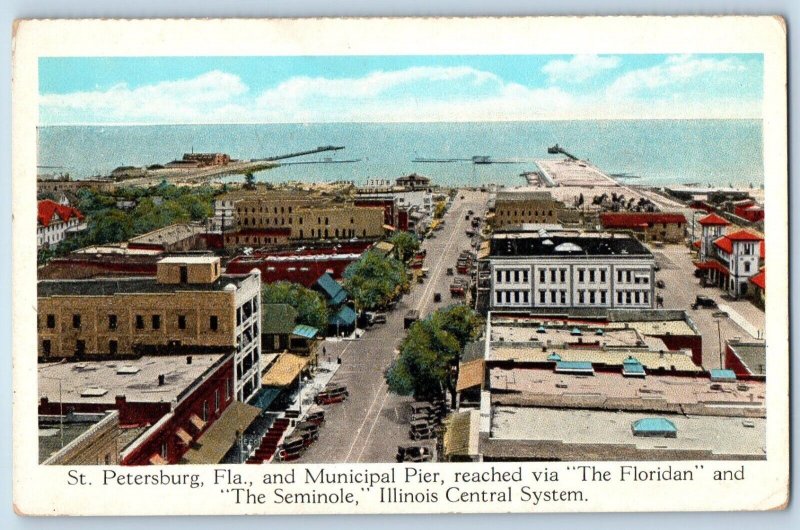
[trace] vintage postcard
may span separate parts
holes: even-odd
[[[789,492],[786,31],[776,17],[221,20],[19,20],[13,30],[13,219],[14,501],[18,513],[37,515],[539,512],[782,509]]]

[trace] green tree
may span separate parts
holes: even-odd
[[[344,272],[344,286],[355,302],[358,310],[366,310],[378,308],[383,306],[395,297],[400,290],[407,286],[408,280],[404,265],[396,259],[376,251],[368,251],[358,260],[349,265]]]
[[[299,284],[283,281],[262,285],[262,304],[288,304],[298,311],[297,323],[311,326],[323,330],[327,329],[329,314],[326,302],[320,294]]]
[[[474,311],[463,305],[456,305],[436,311],[429,317],[412,325],[400,348],[400,354],[386,371],[385,378],[390,390],[398,394],[405,395],[411,394],[420,399],[444,398],[445,390],[450,392],[452,404],[455,407],[455,390],[457,378],[457,368],[465,345],[479,336],[483,321]]]
[[[420,242],[416,235],[407,231],[396,231],[388,241],[394,245],[394,251],[397,258],[404,262],[409,260],[420,248]]]
[[[255,189],[255,177],[253,173],[249,172],[245,174],[245,178],[244,189],[246,189],[250,190]]]

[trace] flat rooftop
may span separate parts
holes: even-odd
[[[715,455],[740,456],[763,458],[766,454],[765,418],[751,418],[657,414],[529,407],[499,407],[492,408],[491,427],[491,439],[526,441],[551,441],[566,445],[577,444],[634,446],[639,450],[709,451]],[[664,417],[675,425],[678,435],[674,438],[633,436],[632,431],[632,422],[651,417]]]
[[[128,243],[139,244],[173,244],[204,232],[204,228],[198,225],[184,224],[174,224],[131,238]]]
[[[161,259],[158,263],[161,264],[212,264],[219,261],[219,257],[208,255],[203,255],[201,256],[172,256]]]
[[[116,395],[124,395],[129,402],[171,402],[210,368],[223,359],[227,354],[193,354],[192,363],[188,364],[185,356],[146,356],[136,360],[42,363],[38,364],[38,394],[40,398],[46,397],[52,403],[78,403],[114,405]],[[158,380],[159,375],[165,375],[165,383],[159,387]]]
[[[516,343],[537,342],[544,344],[562,345],[581,343],[596,343],[607,346],[641,346],[645,338],[634,329],[614,328],[605,328],[594,326],[558,326],[526,327],[510,325],[492,325],[491,330],[491,340],[494,344],[499,341]],[[597,329],[603,329],[603,335],[596,334]],[[581,331],[580,335],[572,334],[576,331]]]
[[[541,347],[518,346],[510,346],[492,347],[486,356],[486,360],[490,362],[512,361],[516,363],[553,363],[547,358],[555,352],[565,362],[590,362],[596,365],[615,367],[621,367],[626,358],[633,355],[646,369],[685,372],[703,372],[702,368],[693,363],[690,351],[684,352],[667,351],[663,353],[642,348],[638,349],[624,348],[604,350],[595,348],[547,347],[544,352]]]
[[[766,384],[760,381],[724,382],[712,382],[708,376],[647,375],[643,377],[626,377],[620,372],[596,372],[591,376],[556,372],[550,368],[538,367],[513,368],[490,368],[489,384],[491,389],[514,395],[525,400],[533,400],[532,404],[557,407],[561,405],[576,407],[629,410],[633,409],[668,410],[679,413],[682,405],[698,406],[710,413],[718,409],[746,409],[764,415]]]
[[[206,292],[211,291],[222,291],[229,285],[233,285],[239,288],[249,275],[231,274],[224,274],[212,283],[194,284],[170,284],[158,283],[155,277],[136,277],[102,278],[70,280],[40,280],[37,284],[37,294],[39,298],[55,296],[109,296],[117,294],[147,294],[170,293],[181,291]],[[180,263],[186,262],[181,258]]]
[[[621,330],[633,330],[644,336],[672,335],[687,336],[699,335],[697,331],[690,326],[683,311],[651,310],[647,311],[629,310],[603,310],[601,314],[597,314],[598,320],[589,322],[585,319],[541,316],[532,317],[526,316],[513,317],[492,315],[491,328],[493,335],[503,336],[506,341],[516,341],[519,336],[521,341],[528,341],[535,336],[543,336],[546,341],[551,330],[567,329],[571,331],[575,327],[581,330],[584,336],[593,336],[597,329],[603,329],[604,335],[619,336],[629,336],[616,334]],[[539,326],[543,326],[546,332],[542,334],[537,333]],[[601,319],[609,315],[615,318],[611,321]]]
[[[553,198],[549,191],[535,191],[528,188],[524,189],[520,188],[498,191],[495,198],[495,203],[502,202],[533,201],[539,201],[552,200]]]
[[[766,375],[766,344],[754,343],[729,343],[729,345],[734,352],[748,368],[752,374],[759,375]]]
[[[538,232],[495,233],[490,242],[490,257],[522,257],[526,256],[549,257],[571,257],[575,256],[584,257],[619,257],[626,256],[653,257],[651,251],[644,245],[630,234],[624,233],[596,232],[584,232],[577,234],[573,231],[544,231]]]

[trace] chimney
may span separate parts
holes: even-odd
[[[165,375],[163,374],[159,374],[158,377],[158,386],[163,386],[165,383]]]
[[[187,365],[191,365],[192,363],[192,356],[190,355],[189,354],[186,358],[186,363]]]

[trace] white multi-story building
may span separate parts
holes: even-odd
[[[761,261],[764,257],[764,237],[747,230],[736,230],[723,235],[723,229],[731,224],[713,213],[698,221],[702,228],[699,258],[695,263],[695,267],[702,271],[707,282],[719,287],[735,297],[745,296],[750,286],[750,279],[759,273]]]
[[[491,240],[488,259],[490,275],[490,309],[505,310],[541,308],[555,309],[584,307],[646,309],[654,307],[654,256],[644,245],[629,234],[595,233],[580,233],[572,231],[547,232],[543,230],[538,232],[497,233]]]
[[[48,247],[54,247],[63,241],[68,235],[79,232],[87,228],[83,215],[79,210],[64,203],[60,203],[50,200],[42,200],[38,202],[37,219],[37,248]]]

